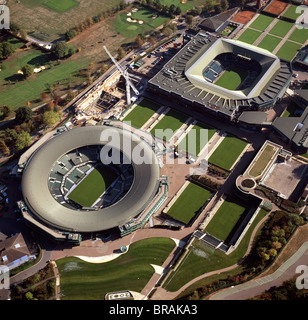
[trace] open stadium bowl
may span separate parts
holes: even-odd
[[[222,38],[217,40],[209,47],[205,47],[198,52],[189,62],[186,66],[185,74],[189,81],[199,88],[208,90],[222,97],[230,99],[248,99],[259,95],[272,77],[280,68],[280,60],[274,55],[267,50],[236,40],[224,39]],[[206,67],[217,57],[222,54],[226,54],[227,53],[231,53],[244,59],[257,61],[261,67],[261,71],[255,80],[253,85],[243,90],[230,90],[214,84],[205,79],[203,73]]]
[[[151,147],[144,140],[128,131],[108,126],[87,126],[73,129],[69,131],[56,136],[37,149],[30,158],[23,173],[22,180],[22,190],[24,199],[29,209],[36,217],[49,226],[57,228],[61,230],[79,232],[92,232],[110,229],[126,223],[128,221],[137,215],[151,202],[159,187],[160,170],[156,156]],[[125,193],[123,197],[110,205],[96,210],[84,210],[71,207],[57,201],[50,191],[49,186],[49,179],[51,171],[58,159],[72,150],[89,145],[105,146],[107,144],[116,150],[118,149],[132,165],[134,177],[129,190]],[[142,150],[144,162],[134,161],[133,152],[135,149]],[[118,138],[113,143],[107,135],[101,135],[107,130],[114,133]],[[124,141],[130,141],[130,147],[124,146]]]

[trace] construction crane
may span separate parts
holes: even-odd
[[[139,93],[139,92],[135,87],[129,78],[127,69],[125,70],[121,67],[110,53],[106,47],[107,46],[103,46],[103,47],[112,61],[120,72],[126,81],[126,88],[127,104],[129,105],[131,104],[131,100],[130,87],[138,97]]]

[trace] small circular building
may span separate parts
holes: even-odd
[[[22,180],[22,191],[25,203],[28,208],[35,217],[47,225],[57,229],[72,232],[93,232],[105,230],[124,224],[136,216],[149,205],[159,188],[160,178],[160,170],[156,156],[151,147],[144,140],[128,131],[108,126],[87,126],[73,129],[69,131],[55,136],[35,151],[29,159],[23,173]]]

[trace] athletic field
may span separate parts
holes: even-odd
[[[86,207],[91,207],[95,202],[104,192],[115,180],[117,176],[114,170],[111,169],[106,166],[102,165],[93,169],[76,187],[67,197],[80,205]]]
[[[249,44],[253,44],[261,34],[261,32],[259,31],[247,28],[240,36],[238,39],[240,41],[242,41]]]
[[[248,72],[245,70],[236,66],[232,66],[223,72],[223,73],[215,83],[215,85],[216,85],[220,86],[229,90],[236,90],[247,76]]]
[[[124,121],[130,121],[132,126],[137,128],[141,128],[155,113],[159,108],[160,106],[157,104],[151,101],[144,99],[137,105],[134,108],[123,120]]]
[[[210,197],[212,193],[206,189],[193,183],[189,183],[189,184],[175,202],[167,213],[171,217],[184,223],[187,224],[192,220],[199,211],[204,204]]]
[[[185,115],[177,112],[173,110],[170,110],[157,124],[151,131],[151,134],[166,141],[170,140],[170,139],[180,127],[184,124],[188,117],[188,116]]]
[[[275,18],[264,15],[260,14],[252,23],[250,26],[251,28],[256,29],[262,31],[263,31],[267,28],[274,19]]]
[[[178,148],[187,152],[195,156],[197,156],[203,148],[208,142],[216,132],[216,129],[213,128],[209,126],[207,126],[203,124],[197,124],[192,127],[192,128],[187,134],[183,140],[179,143]],[[205,133],[204,131],[201,135],[201,130],[206,130],[207,132],[207,138]]]
[[[205,229],[206,232],[215,237],[223,241],[225,241],[239,220],[246,209],[243,207],[231,201],[225,200],[220,207]]]
[[[278,57],[286,60],[291,61],[297,53],[299,49],[300,49],[302,45],[290,41],[286,41],[276,54]]]
[[[268,50],[271,52],[274,50],[281,41],[283,39],[270,35],[268,35],[263,38],[263,39],[258,45],[258,47]]]
[[[128,251],[114,260],[106,263],[88,263],[74,257],[70,257],[57,260],[57,264],[61,279],[61,300],[104,300],[105,294],[111,292],[127,289],[132,291],[141,292],[154,273],[154,268],[150,265],[153,264],[161,266],[173,249],[175,245],[174,241],[168,238],[151,238],[132,243],[129,247]]]
[[[247,145],[248,144],[244,141],[235,137],[231,136],[226,136],[222,141],[217,148],[213,153],[207,161],[226,170],[230,170],[235,162],[243,151]]]

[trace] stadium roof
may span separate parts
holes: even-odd
[[[109,126],[90,126],[77,128],[61,134],[53,138],[44,144],[31,156],[23,173],[22,180],[22,191],[25,202],[30,211],[38,218],[47,224],[61,230],[81,232],[91,232],[109,229],[123,224],[140,213],[152,200],[158,189],[159,185],[160,171],[157,159],[154,153],[149,145],[138,137],[133,134],[133,140],[130,132]],[[99,209],[96,211],[88,211],[69,208],[62,205],[51,195],[48,185],[50,171],[56,161],[66,153],[77,148],[88,145],[103,145],[107,144],[119,150],[118,141],[110,140],[110,136],[103,137],[100,135],[108,129],[111,132],[120,136],[120,149],[123,154],[130,159],[134,170],[134,179],[131,187],[127,193],[117,202],[105,208]],[[141,147],[144,152],[143,156],[144,162],[140,164],[135,163],[130,151],[135,150],[136,147]],[[130,139],[131,143],[131,150],[123,146],[125,139]]]
[[[270,68],[277,58],[268,51],[234,40],[229,40],[225,39],[222,41],[213,36],[199,32],[171,59],[164,66],[148,83],[148,89],[163,94],[169,98],[176,97],[181,98],[183,102],[190,105],[194,104],[203,106],[217,112],[223,113],[230,116],[238,106],[249,106],[262,105],[274,101],[283,91],[292,76],[292,71],[291,64],[287,61],[279,59],[280,67],[276,61],[276,67],[268,72],[266,65]],[[213,58],[220,53],[223,47],[226,47],[228,51],[233,50],[244,52],[248,50],[256,59],[262,56],[263,71],[259,77],[267,75],[260,84],[259,89],[255,94],[248,97],[243,94],[239,97],[240,91],[235,93],[229,89],[227,95],[225,90],[218,86],[212,87],[206,80],[198,85],[196,81],[196,76],[193,76],[195,69],[194,64],[199,58],[203,57],[208,61],[205,53],[209,52]],[[203,64],[196,68],[196,72],[199,72],[199,76],[204,63],[200,61]],[[217,40],[217,47],[220,51],[216,51],[215,46]],[[211,46],[215,47],[211,54]],[[261,79],[255,79],[260,82]],[[190,66],[193,69],[189,70]]]

